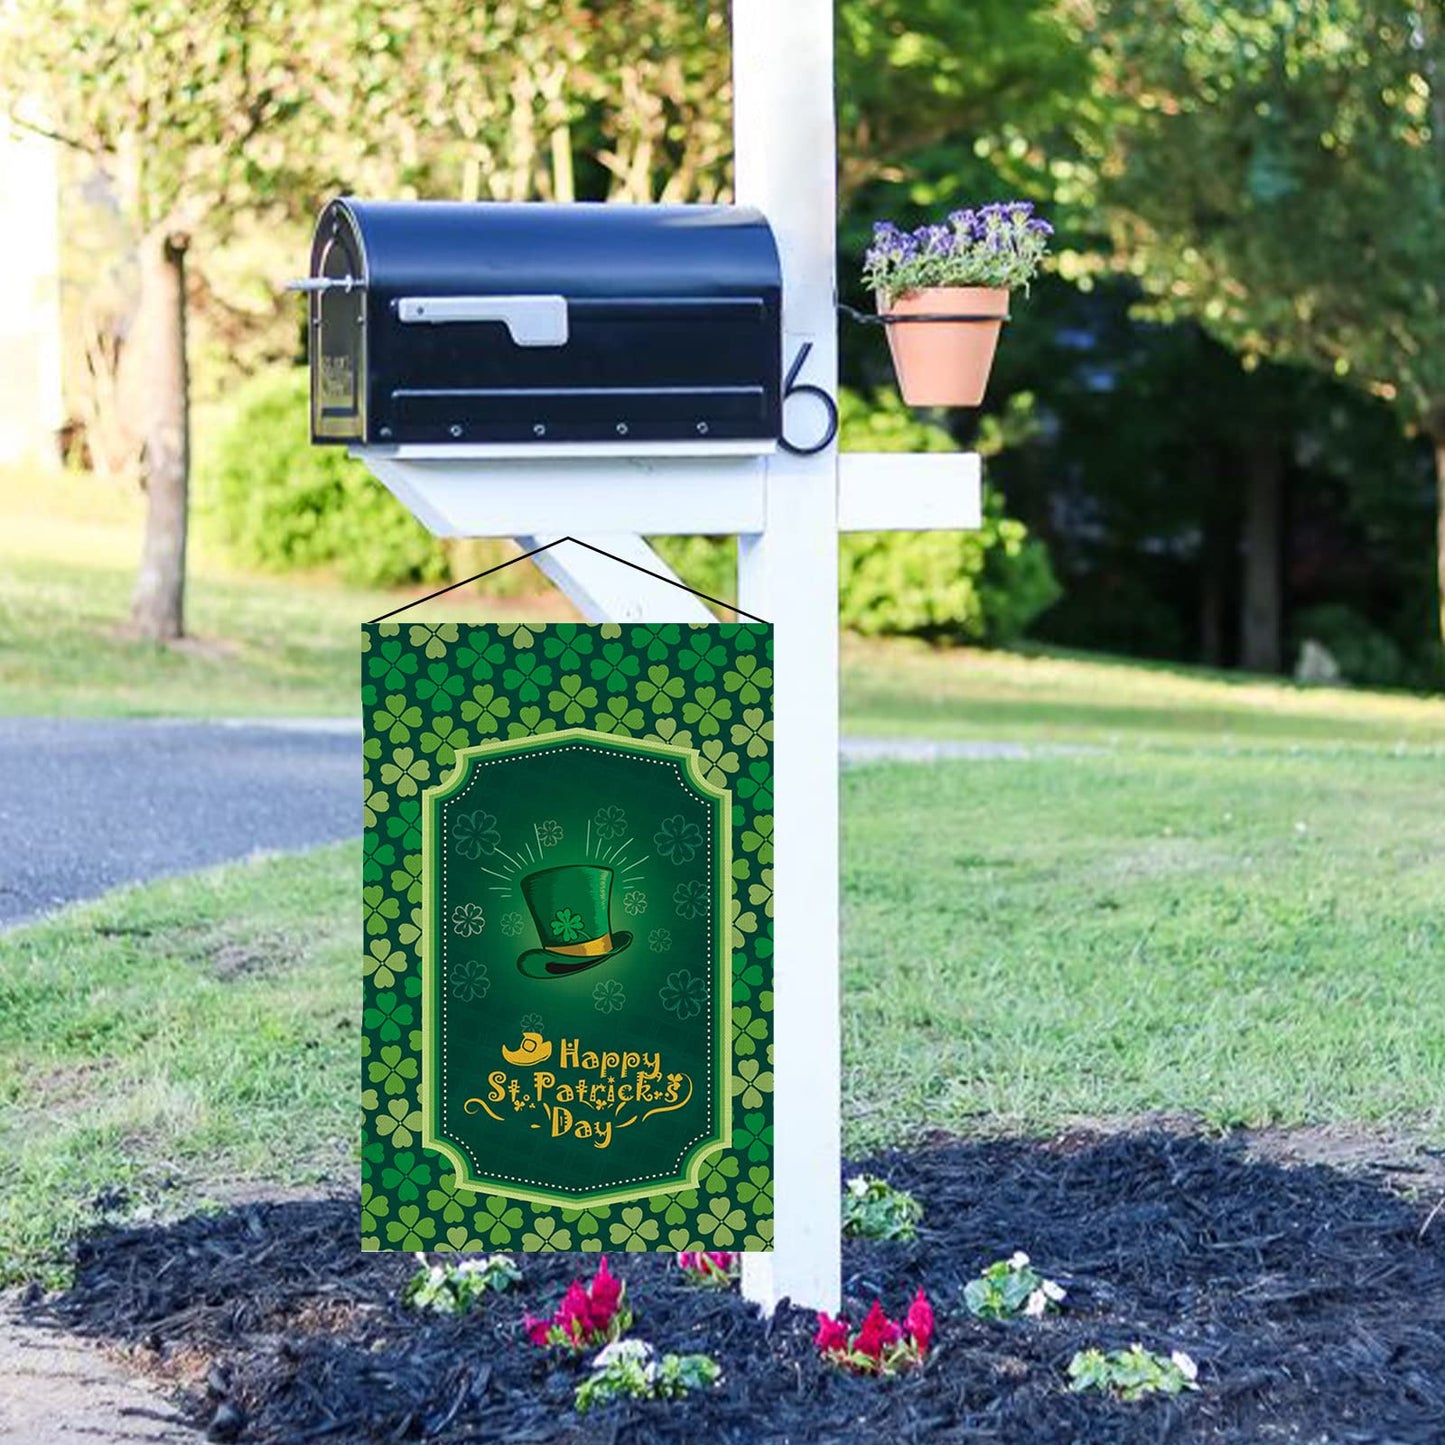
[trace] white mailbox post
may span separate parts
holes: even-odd
[[[840,1298],[840,1061],[838,883],[838,535],[844,531],[972,529],[981,525],[981,469],[977,455],[839,454],[833,444],[813,455],[728,455],[665,443],[623,456],[589,445],[517,456],[461,445],[356,449],[356,454],[433,531],[443,535],[513,537],[527,551],[570,534],[664,576],[673,576],[642,535],[731,533],[739,538],[738,603],[775,627],[775,1149],[775,1252],[745,1256],[743,1291],[768,1311],[781,1301],[835,1312]],[[835,145],[832,0],[732,0],[737,201],[761,209],[773,227],[782,257],[784,362],[812,343],[802,380],[836,396]],[[697,597],[581,547],[559,546],[538,555],[536,563],[590,621],[714,621]],[[787,433],[802,444],[827,421],[817,400],[802,395],[788,407]]]

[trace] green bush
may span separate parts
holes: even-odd
[[[259,374],[239,388],[228,419],[214,443],[197,461],[197,494],[202,521],[235,561],[247,566],[276,571],[330,567],[349,583],[372,586],[437,581],[450,575],[446,546],[429,532],[341,446],[312,447],[308,433],[307,375],[301,367]]]
[[[1004,516],[1002,499],[994,492],[985,491],[983,528],[977,532],[869,533],[845,535],[840,552],[841,620],[844,626],[865,635],[912,633],[999,645],[1014,641],[1061,594],[1043,544],[1029,537],[1025,524]],[[842,448],[878,452],[942,452],[956,449],[944,428],[917,419],[891,390],[869,400],[845,389],[840,398]]]

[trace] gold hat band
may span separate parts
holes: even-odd
[[[610,931],[599,938],[576,944],[545,944],[547,952],[569,956],[584,957],[596,956],[610,951],[613,946]]]

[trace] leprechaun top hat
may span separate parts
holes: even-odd
[[[516,963],[524,975],[536,978],[560,977],[596,966],[626,949],[634,940],[631,931],[611,932],[609,909],[613,869],[593,865],[569,865],[540,870],[521,879],[521,888],[543,946],[522,953]]]

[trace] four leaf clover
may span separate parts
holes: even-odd
[[[609,1231],[611,1243],[629,1252],[645,1251],[654,1247],[660,1232],[658,1222],[654,1219],[646,1217],[644,1209],[640,1205],[623,1209],[619,1220],[610,1224]]]
[[[673,898],[675,911],[680,918],[693,919],[700,916],[707,910],[709,899],[709,891],[706,883],[698,879],[693,879],[678,884],[674,891]]]

